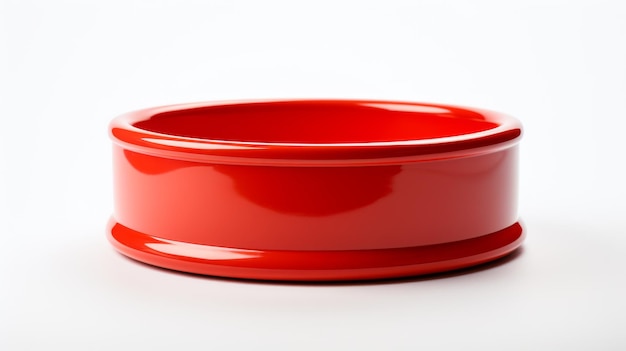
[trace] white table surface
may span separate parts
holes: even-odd
[[[625,169],[626,91],[626,8],[621,1],[478,1],[294,2],[142,1],[95,2],[65,1],[0,1],[0,350],[83,349],[170,350],[174,349],[399,350],[626,350],[626,204]],[[529,235],[521,250],[508,258],[474,269],[427,277],[357,284],[281,284],[211,278],[172,272],[137,263],[117,254],[106,241],[104,227],[112,208],[110,150],[106,124],[111,118],[129,110],[181,102],[257,98],[303,98],[307,97],[362,98],[439,102],[488,108],[517,116],[526,127],[521,149],[520,213]]]

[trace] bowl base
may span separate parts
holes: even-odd
[[[242,249],[193,244],[154,237],[128,228],[111,218],[108,225],[108,239],[119,252],[135,260],[159,267],[191,273],[223,277],[265,280],[300,281],[324,281],[363,280],[404,277],[449,271],[476,265],[497,259],[510,253],[520,246],[524,238],[524,231],[520,221],[502,230],[475,238],[441,244],[413,247],[367,250],[341,251],[283,251]]]

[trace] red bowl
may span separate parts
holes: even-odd
[[[378,101],[299,100],[185,104],[141,110],[115,118],[109,127],[113,143],[115,207],[108,229],[109,239],[118,251],[136,260],[175,270],[217,276],[277,280],[346,280],[397,277],[446,271],[483,263],[503,256],[517,249],[524,237],[517,213],[517,155],[522,126],[516,119],[491,111],[430,104]]]

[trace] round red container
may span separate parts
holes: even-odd
[[[108,229],[109,239],[118,251],[136,260],[175,270],[217,276],[277,280],[347,280],[385,278],[440,272],[483,263],[503,256],[517,249],[524,237],[517,213],[517,155],[522,126],[516,119],[491,111],[430,104],[379,101],[297,100],[186,104],[141,110],[115,118],[109,127],[113,143],[115,207]]]

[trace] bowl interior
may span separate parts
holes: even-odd
[[[409,104],[332,101],[291,101],[221,105],[173,111],[155,114],[148,119],[133,123],[137,128],[163,134],[203,139],[248,142],[314,144],[328,144],[382,142],[431,139],[482,132],[497,127],[498,123],[488,120],[479,113],[467,110]]]

